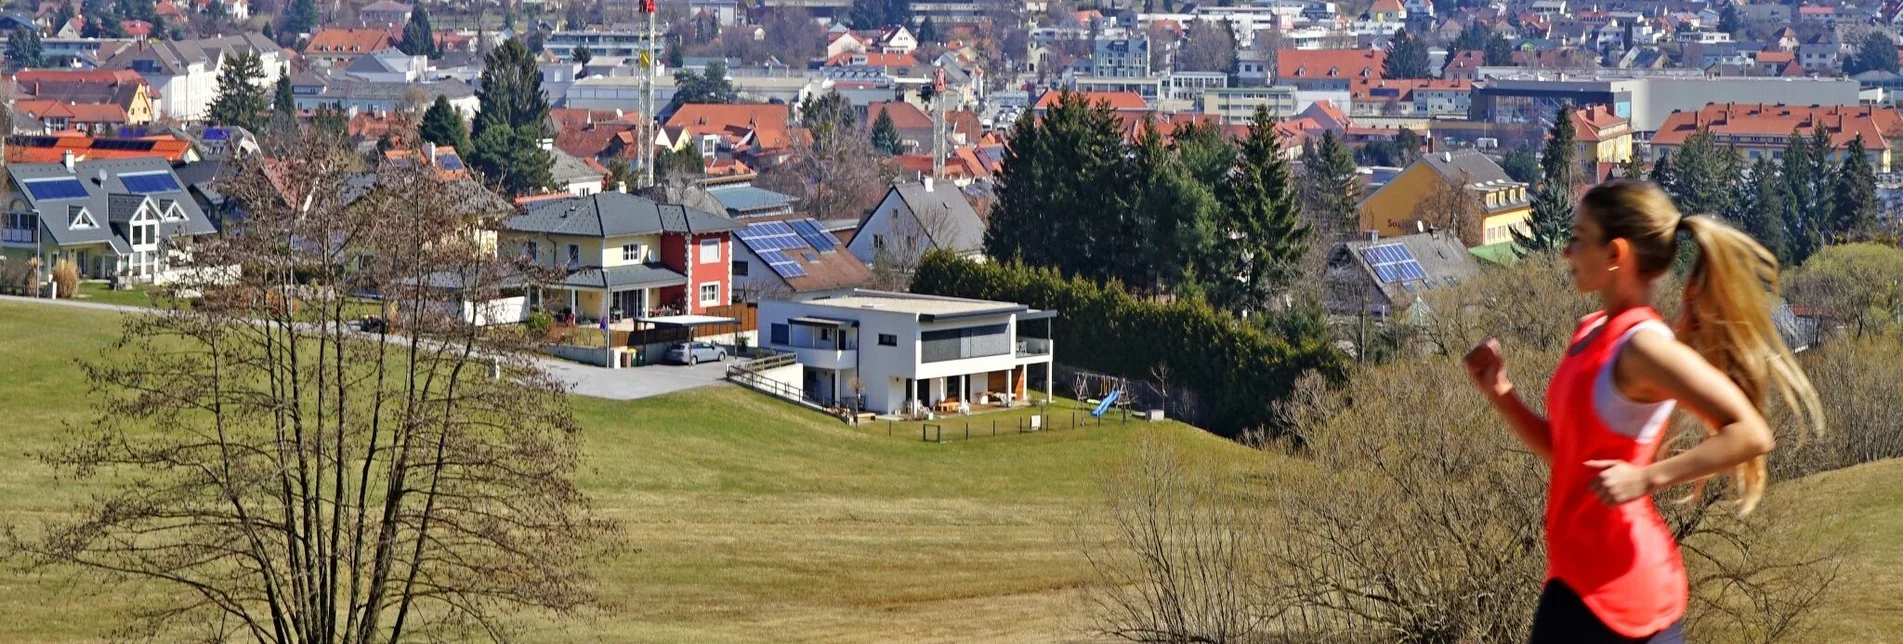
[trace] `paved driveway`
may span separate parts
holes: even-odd
[[[536,359],[544,368],[568,384],[572,393],[594,397],[619,400],[634,400],[699,387],[723,383],[726,363],[708,362],[691,367],[661,364],[629,369],[612,369],[582,364],[545,356]],[[149,308],[66,300],[0,296],[0,301],[136,313],[149,312]],[[398,337],[392,337],[398,341],[406,341]]]
[[[611,369],[549,358],[541,360],[542,366],[570,385],[572,393],[587,396],[619,400],[639,399],[694,388],[723,383],[726,363],[708,362],[693,366],[658,364],[626,369]]]

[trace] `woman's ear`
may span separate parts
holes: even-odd
[[[1628,266],[1632,257],[1632,248],[1629,240],[1622,238],[1617,238],[1607,241],[1607,262],[1609,270],[1615,270],[1620,267]]]

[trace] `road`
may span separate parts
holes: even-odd
[[[724,383],[725,365],[721,363],[704,363],[696,366],[654,365],[630,369],[611,369],[571,362],[550,357],[536,357],[535,361],[565,383],[573,394],[616,400],[632,400],[700,387]],[[132,313],[151,312],[149,308],[68,300],[54,300],[13,296],[0,296],[0,301]]]

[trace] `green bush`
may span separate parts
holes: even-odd
[[[525,325],[530,331],[538,336],[544,336],[553,325],[553,316],[545,311],[537,310],[530,312],[525,321]]]
[[[1065,278],[1053,270],[1032,268],[1019,264],[968,262],[948,253],[932,252],[920,262],[910,288],[917,293],[1008,301],[1059,312],[1052,325],[1058,363],[1133,379],[1147,379],[1158,364],[1168,367],[1172,382],[1193,392],[1207,416],[1207,429],[1229,437],[1257,427],[1275,431],[1275,404],[1289,395],[1298,376],[1312,369],[1333,380],[1345,376],[1346,360],[1320,325],[1277,324],[1278,335],[1219,310],[1198,299],[1161,303],[1137,299],[1115,284],[1101,286],[1081,278]]]

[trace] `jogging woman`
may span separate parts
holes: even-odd
[[[1817,420],[1816,395],[1772,326],[1770,288],[1775,288],[1778,264],[1772,255],[1749,237],[1706,216],[1681,217],[1667,195],[1651,183],[1621,180],[1595,186],[1580,201],[1566,252],[1574,284],[1581,292],[1598,294],[1602,309],[1582,319],[1548,389],[1546,417],[1527,407],[1508,378],[1498,340],[1488,339],[1464,357],[1470,376],[1519,437],[1552,471],[1545,520],[1548,573],[1532,626],[1531,642],[1680,642],[1689,589],[1678,547],[1650,498],[1654,491],[1728,472],[1745,513],[1761,498],[1766,480],[1765,457],[1775,442],[1763,414],[1767,389],[1773,388],[1793,406]],[[1681,232],[1700,251],[1687,279],[1680,318],[1669,327],[1651,306],[1657,282],[1676,258]],[[1705,422],[1708,436],[1690,449],[1655,462],[1674,405],[1682,405]]]

